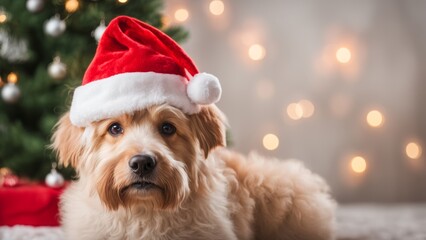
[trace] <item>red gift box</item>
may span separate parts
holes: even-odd
[[[0,187],[0,225],[14,226],[15,225],[47,226],[59,226],[59,212],[58,210],[59,198],[64,189],[65,188],[51,188],[43,184],[24,184],[13,187]]]

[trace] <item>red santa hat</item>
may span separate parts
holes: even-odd
[[[110,22],[101,39],[94,58],[86,71],[81,85],[75,89],[70,110],[70,120],[74,125],[83,127],[87,126],[92,122],[121,115],[145,108],[153,105],[166,103],[176,107],[189,114],[200,112],[200,105],[212,104],[218,101],[221,95],[221,87],[217,78],[211,74],[200,73],[193,62],[175,41],[157,29],[136,19],[125,16],[119,16]]]

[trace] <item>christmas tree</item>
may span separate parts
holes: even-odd
[[[1,79],[0,120],[0,166],[9,168],[18,175],[41,180],[49,171],[56,157],[48,147],[53,128],[60,115],[67,111],[72,95],[72,89],[80,84],[83,75],[95,52],[98,40],[102,34],[106,24],[115,17],[119,15],[127,15],[137,18],[163,30],[167,34],[177,41],[183,40],[187,34],[180,27],[167,27],[163,24],[161,12],[162,0],[84,0],[0,0],[0,75]]]

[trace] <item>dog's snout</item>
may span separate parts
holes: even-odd
[[[157,162],[155,157],[151,155],[145,154],[139,154],[141,155],[136,155],[131,158],[129,162],[129,166],[133,172],[139,175],[145,175],[150,173],[155,169]]]

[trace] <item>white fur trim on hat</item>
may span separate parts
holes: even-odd
[[[180,109],[187,114],[192,114],[200,111],[200,106],[192,99],[188,98],[186,86],[186,80],[182,76],[171,74],[164,74],[152,72],[136,72],[132,73],[124,73],[115,75],[104,79],[98,80],[76,88],[74,94],[72,104],[70,110],[70,119],[72,123],[77,126],[84,127],[88,126],[91,122],[98,121],[103,119],[115,117],[151,106],[158,104],[167,103]],[[217,96],[217,93],[210,94],[210,89],[207,96]]]
[[[188,96],[191,100],[193,102],[197,104],[206,105],[215,103],[220,100],[222,89],[219,80],[213,75],[206,73],[197,73],[189,82],[187,88],[187,92]]]

